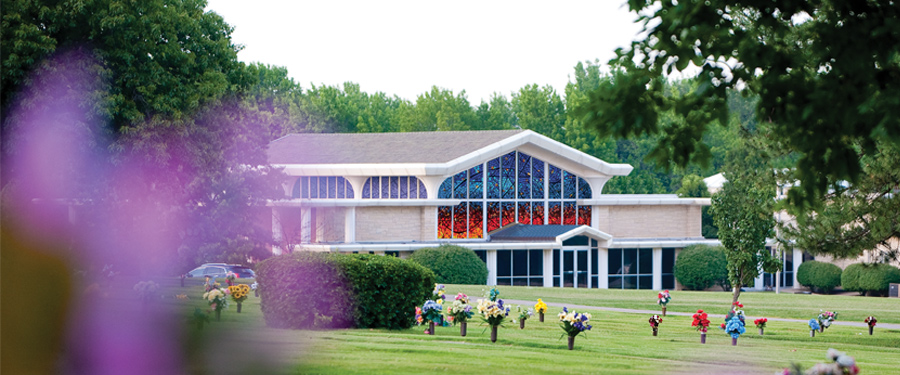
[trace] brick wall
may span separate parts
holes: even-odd
[[[375,242],[394,241],[401,242],[434,240],[434,233],[436,226],[436,209],[432,207],[357,207],[356,212],[356,238],[358,242]]]
[[[594,227],[617,238],[669,238],[702,237],[701,224],[701,206],[673,205],[659,205],[657,206],[597,206],[593,208],[598,211],[598,223]]]

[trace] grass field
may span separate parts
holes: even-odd
[[[348,374],[449,372],[463,373],[486,372],[494,374],[532,373],[677,374],[773,374],[794,362],[806,368],[824,360],[827,348],[835,348],[855,357],[863,374],[894,374],[898,372],[896,361],[900,356],[900,331],[876,327],[875,336],[869,336],[864,327],[833,326],[812,339],[804,324],[770,321],[764,335],[760,337],[749,319],[746,333],[732,346],[730,337],[717,328],[722,319],[713,319],[706,345],[699,344],[699,334],[690,326],[691,318],[668,315],[660,326],[659,337],[653,337],[645,315],[593,310],[593,330],[576,338],[574,351],[566,351],[566,341],[556,321],[557,308],[551,307],[543,324],[535,317],[527,321],[524,331],[511,322],[500,329],[497,343],[490,343],[488,329],[476,321],[470,322],[467,337],[460,337],[458,327],[438,327],[434,336],[423,334],[423,327],[397,331],[362,329],[327,331],[296,331],[265,328],[258,298],[250,297],[239,315],[231,307],[222,314],[222,320],[208,325],[202,336],[193,335],[189,345],[196,372],[220,373],[224,362],[228,369],[255,373]],[[810,319],[822,309],[840,312],[839,320],[860,321],[867,315],[876,315],[881,323],[900,322],[895,315],[900,303],[898,299],[763,293],[745,293],[742,298],[748,317]],[[580,290],[552,288],[501,287],[501,298],[566,303],[581,305],[656,310],[655,292],[628,290]],[[699,307],[711,313],[725,313],[731,301],[729,293],[677,291],[668,307],[669,311],[693,312]],[[177,280],[163,283],[165,295],[189,294],[192,299],[187,301],[168,298],[163,302],[187,316],[196,307],[206,307],[200,297],[203,288],[197,284],[180,289]],[[486,286],[446,285],[448,300],[460,291],[469,294],[475,302]],[[222,342],[230,342],[228,356],[218,349]]]

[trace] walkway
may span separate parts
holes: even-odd
[[[641,314],[659,314],[661,310],[645,310],[605,307],[591,306],[549,302],[544,302],[549,306],[562,307],[566,307],[578,310],[585,310],[585,309]],[[842,321],[838,320],[831,323],[835,325],[858,327],[867,327],[866,323],[860,322]],[[809,320],[798,319],[776,318],[768,318],[768,320],[774,321],[805,323]],[[888,323],[877,323],[877,328],[900,329],[900,324]],[[532,305],[534,301],[504,299],[504,302],[522,305]],[[693,313],[667,311],[667,315],[682,316],[692,317]],[[717,314],[707,313],[709,318],[720,318],[724,319],[725,314]],[[746,315],[744,320],[753,321],[752,317]]]

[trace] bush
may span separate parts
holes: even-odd
[[[484,262],[471,250],[463,247],[451,245],[443,245],[436,248],[425,248],[417,250],[410,255],[409,259],[433,271],[437,283],[458,284],[468,284],[485,285],[487,281],[488,271]]]
[[[887,291],[890,283],[900,283],[900,269],[891,265],[882,263],[878,264],[855,263],[848,266],[843,272],[841,281],[845,290],[859,292],[864,295],[866,292],[873,293],[883,293]]]
[[[837,266],[830,263],[815,261],[808,261],[801,264],[798,268],[797,275],[797,279],[799,283],[812,289],[816,288],[829,294],[833,289],[841,284],[841,280],[842,270]]]
[[[257,274],[261,297],[261,307],[267,326],[278,328],[343,328],[347,327],[403,329],[412,326],[415,306],[419,305],[430,295],[434,285],[433,273],[415,263],[392,257],[325,253],[297,252],[271,258],[259,264]]]
[[[727,271],[725,254],[720,247],[712,247],[705,245],[692,245],[685,248],[679,253],[674,266],[674,276],[684,287],[690,290],[704,290],[714,285],[727,285],[728,270]]]

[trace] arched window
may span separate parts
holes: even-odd
[[[411,176],[376,176],[368,178],[363,186],[362,190],[361,199],[427,199],[427,192],[425,186],[418,178]]]
[[[538,225],[591,225],[591,206],[578,206],[575,199],[592,199],[592,190],[587,181],[569,172],[524,153],[514,151],[449,177],[439,186],[438,199],[463,199],[458,206],[438,206],[438,239],[461,238],[483,238],[484,234],[514,223]]]
[[[345,178],[338,176],[307,176],[297,178],[292,190],[291,198],[314,199],[351,199],[355,196],[351,185]]]

